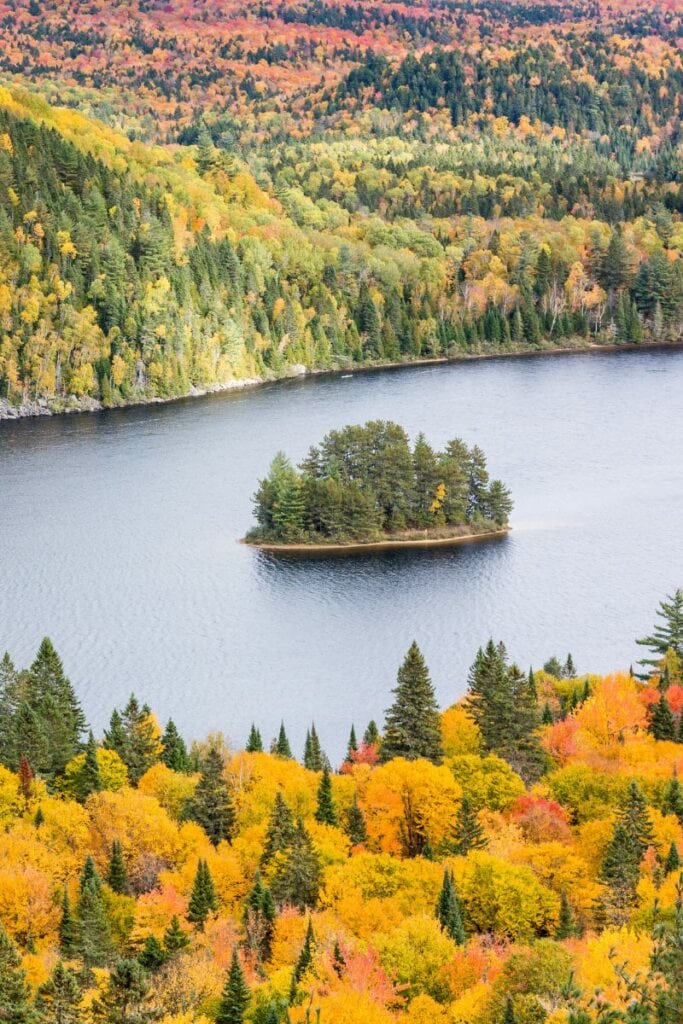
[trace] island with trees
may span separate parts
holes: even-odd
[[[394,422],[377,420],[329,432],[318,446],[312,446],[297,470],[283,452],[277,454],[253,498],[257,525],[247,534],[246,542],[268,550],[298,553],[344,553],[400,547],[437,546],[507,535],[512,504],[509,490],[499,479],[490,480],[484,452],[476,445],[470,448],[459,438],[449,441],[442,451],[435,451],[421,433],[412,445],[405,430]]]

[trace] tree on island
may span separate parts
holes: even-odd
[[[397,685],[393,691],[396,700],[387,712],[386,725],[381,745],[380,758],[385,762],[397,757],[403,757],[410,760],[422,757],[439,764],[443,756],[440,714],[427,666],[417,644],[414,640],[398,673]]]

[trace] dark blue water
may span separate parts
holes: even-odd
[[[97,730],[133,689],[165,719],[171,713],[189,739],[217,728],[241,744],[253,719],[270,739],[283,716],[297,751],[313,718],[330,753],[340,755],[352,720],[362,729],[370,717],[382,718],[401,657],[414,637],[424,650],[441,701],[448,704],[462,693],[476,648],[493,634],[525,667],[571,651],[580,670],[624,669],[640,655],[633,638],[649,630],[657,600],[683,583],[683,353],[662,351],[484,362],[319,379],[149,408],[0,425],[0,650],[8,648],[18,663],[28,663],[43,633],[51,634]],[[278,447],[297,459],[329,429],[375,417],[394,418],[414,434],[422,429],[436,446],[457,435],[487,451],[491,470],[509,483],[515,498],[514,531],[507,541],[469,547],[306,562],[273,560],[237,543],[251,522],[251,494]]]

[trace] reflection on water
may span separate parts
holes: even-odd
[[[192,736],[219,727],[241,743],[253,718],[271,736],[283,714],[297,748],[312,717],[332,754],[341,754],[352,718],[361,729],[370,717],[382,718],[398,663],[413,637],[422,645],[443,703],[461,694],[475,649],[492,634],[526,665],[571,650],[579,667],[601,670],[624,666],[639,656],[632,639],[650,627],[655,604],[665,591],[683,583],[683,482],[680,440],[683,433],[683,353],[647,352],[416,368],[399,372],[293,382],[254,391],[153,407],[0,425],[0,641],[21,663],[28,661],[43,632],[53,635],[96,728],[133,689]],[[373,417],[395,418],[413,434],[422,429],[437,447],[456,434],[485,448],[493,471],[511,486],[516,502],[512,535],[500,543],[299,561],[266,555],[237,543],[250,524],[252,492],[278,447],[298,458],[327,430]]]

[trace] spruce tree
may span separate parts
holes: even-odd
[[[306,768],[313,771],[321,771],[327,760],[323,753],[314,723],[313,723],[310,730],[307,731],[306,738],[303,763]]]
[[[0,1020],[9,1024],[35,1024],[36,1014],[32,1007],[29,990],[21,964],[21,958],[15,946],[0,923]]]
[[[378,727],[375,721],[371,720],[368,724],[363,736],[363,743],[367,746],[376,746],[380,740],[380,735]]]
[[[353,846],[367,843],[368,835],[364,814],[358,803],[358,799],[356,794],[354,794],[354,799],[348,810],[346,815],[345,830]]]
[[[541,725],[552,725],[554,722],[554,717],[548,701],[544,705],[543,711],[541,717]]]
[[[354,726],[352,723],[347,748],[346,761],[350,763],[353,759],[353,755],[358,751],[358,745]]]
[[[245,750],[249,753],[263,752],[263,741],[260,732],[252,722],[252,724]]]
[[[665,693],[662,691],[658,702],[651,708],[648,726],[649,730],[656,740],[667,741],[674,741],[676,738],[676,723]]]
[[[569,900],[564,890],[561,894],[560,914],[557,927],[554,938],[559,941],[576,936],[577,932],[577,927]]]
[[[395,698],[393,705],[387,712],[386,725],[381,747],[381,759],[385,762],[397,756],[411,759],[424,758],[440,764],[443,754],[440,717],[435,695],[426,664],[417,644],[413,642],[398,673],[397,685],[393,691]]]
[[[146,939],[142,950],[138,958],[139,963],[144,967],[146,971],[152,973],[160,969],[166,961],[166,956],[164,950],[155,935],[149,934]]]
[[[263,882],[259,871],[256,876],[253,888],[246,899],[243,921],[245,932],[245,943],[256,955],[262,963],[269,961],[271,955],[276,913],[275,905],[269,889]]]
[[[157,1002],[146,971],[138,961],[126,959],[118,962],[110,974],[107,986],[101,996],[93,1002],[92,1013],[95,1024],[150,1024],[161,1017],[162,1012]]]
[[[198,865],[188,906],[187,920],[195,925],[197,931],[203,931],[207,919],[210,913],[214,913],[219,908],[214,883],[207,862],[200,858]]]
[[[648,648],[652,653],[652,657],[642,659],[638,662],[645,668],[644,678],[648,677],[658,666],[669,650],[673,650],[679,658],[683,658],[683,589],[679,588],[669,597],[661,602],[655,614],[662,620],[655,627],[652,634],[636,641],[640,645]]]
[[[105,731],[104,740],[104,747],[117,753],[124,762],[126,761],[126,733],[120,712],[115,708],[111,716],[109,729]]]
[[[272,752],[277,756],[283,759],[292,759],[291,747],[284,726],[284,722],[281,722],[281,724],[278,735],[272,746]]]
[[[88,736],[85,752],[85,758],[82,769],[79,773],[78,786],[78,795],[81,800],[85,800],[90,794],[100,792],[103,788],[102,783],[97,755],[97,745],[91,730]]]
[[[173,915],[169,926],[164,933],[163,946],[164,951],[167,958],[171,957],[185,949],[190,945],[190,939],[186,932],[181,928],[177,915]]]
[[[518,1019],[514,1009],[512,997],[508,995],[506,999],[505,1009],[502,1018],[502,1024],[518,1024]]]
[[[599,908],[603,916],[612,923],[623,924],[636,901],[636,890],[640,875],[640,865],[645,852],[652,842],[652,828],[645,799],[637,783],[631,782],[627,796],[616,821],[612,838],[605,852],[601,868],[600,877],[606,888]]]
[[[666,815],[675,815],[682,826],[683,824],[683,788],[675,770],[672,777],[669,781],[664,791],[662,803],[662,813]]]
[[[41,643],[28,675],[28,686],[32,708],[39,719],[49,740],[49,760],[46,766],[35,765],[36,770],[44,769],[50,778],[63,774],[66,764],[81,750],[81,738],[86,726],[85,717],[72,685],[65,674],[62,663],[50,639],[46,637]]]
[[[130,892],[129,885],[128,874],[122,850],[121,844],[119,840],[113,840],[107,876],[107,881],[112,891],[120,895],[126,895]]]
[[[459,805],[451,839],[447,841],[447,850],[456,855],[465,856],[472,850],[484,849],[488,844],[484,831],[472,806],[470,801],[467,797],[463,797]]]
[[[278,791],[275,798],[266,833],[261,860],[262,867],[268,864],[278,852],[282,852],[290,848],[295,837],[296,829],[293,816],[280,791]]]
[[[670,874],[681,869],[682,863],[676,843],[672,841],[663,866],[666,875]]]
[[[315,815],[316,820],[321,823],[333,826],[338,825],[338,818],[333,797],[330,772],[327,766],[323,768],[317,794],[317,805]]]
[[[78,934],[78,951],[86,969],[105,965],[111,953],[111,935],[110,926],[102,894],[101,882],[93,861],[90,855],[86,860],[80,882],[80,888],[77,906]]]
[[[158,761],[161,750],[155,723],[147,705],[139,706],[136,696],[132,695],[122,713],[121,719],[125,736],[124,749],[122,757],[128,768],[129,776],[132,785],[136,786],[140,779],[150,767]]]
[[[299,820],[291,844],[277,864],[272,880],[271,887],[274,900],[279,907],[286,905],[294,907],[302,912],[308,908],[314,908],[317,903],[322,879],[322,871],[319,859],[303,821]]]
[[[217,1024],[244,1024],[246,1011],[250,1001],[250,994],[238,956],[237,947],[234,947],[231,964],[226,982],[221,998],[217,1015],[215,1019]]]
[[[47,982],[40,986],[37,993],[35,1004],[40,1024],[82,1024],[84,1017],[80,1008],[81,998],[81,991],[78,976],[66,967],[63,962],[59,961],[54,968]]]
[[[461,945],[465,943],[466,939],[463,917],[462,907],[456,891],[454,881],[450,872],[445,870],[442,885],[436,907],[436,916],[442,929],[456,944]]]
[[[201,775],[193,796],[189,802],[186,813],[188,818],[198,823],[204,830],[214,846],[224,840],[231,842],[234,834],[236,815],[233,801],[224,776],[225,768],[221,754],[216,747],[211,747],[202,764]]]
[[[60,923],[58,931],[59,937],[59,942],[61,954],[67,959],[72,959],[78,953],[79,938],[78,925],[73,914],[70,899],[66,887],[63,892]]]
[[[176,772],[184,773],[189,770],[189,759],[187,749],[184,741],[172,719],[169,719],[161,741],[162,746],[161,759],[166,766]]]
[[[309,917],[305,940],[294,968],[291,981],[290,992],[290,1002],[294,1001],[299,983],[311,966],[313,961],[313,954],[315,946],[315,938],[311,918]]]

